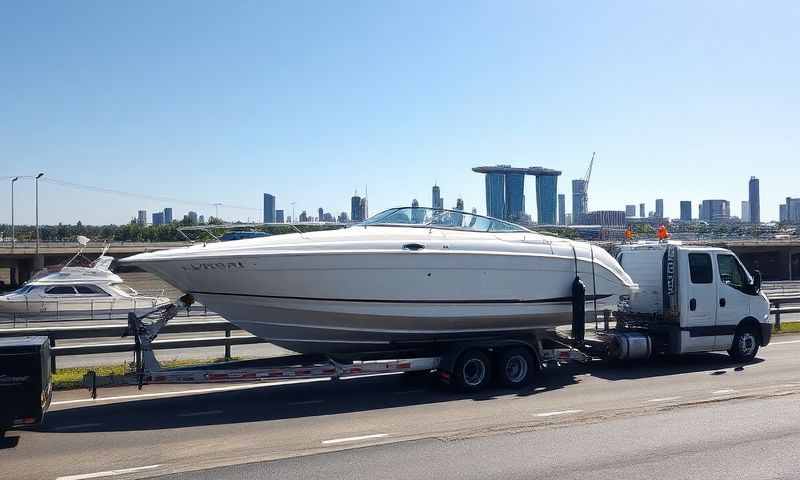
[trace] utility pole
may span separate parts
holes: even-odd
[[[15,232],[14,209],[14,184],[19,178],[18,176],[11,179],[11,233],[12,243],[11,247],[13,252],[15,245]]]
[[[40,178],[45,174],[40,172],[35,178],[35,202],[36,236],[36,244],[35,255],[36,259],[34,263],[38,262],[39,258],[40,239],[39,222],[38,197],[38,182]]]
[[[297,202],[291,202],[292,210],[292,222],[297,223],[297,221],[295,215],[295,203]]]

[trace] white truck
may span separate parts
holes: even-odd
[[[718,248],[685,246],[675,242],[645,242],[620,246],[617,260],[639,286],[639,293],[630,298],[621,298],[621,307],[614,315],[615,326],[585,337],[585,323],[596,321],[586,317],[584,309],[590,303],[581,278],[576,278],[573,287],[573,330],[541,329],[509,334],[493,334],[467,339],[440,340],[435,343],[379,354],[368,352],[347,357],[295,356],[222,363],[201,367],[162,369],[152,352],[152,342],[177,309],[174,305],[158,309],[162,318],[150,324],[133,314],[129,318],[129,330],[136,338],[137,354],[136,373],[104,379],[90,372],[83,381],[96,397],[96,386],[112,383],[145,384],[150,383],[196,383],[314,378],[334,378],[385,373],[436,371],[441,379],[461,390],[475,391],[495,382],[513,388],[528,385],[548,363],[599,358],[615,361],[641,361],[654,355],[727,350],[737,362],[752,360],[760,347],[769,344],[772,328],[768,299],[760,290],[760,274],[751,276],[731,251]]]

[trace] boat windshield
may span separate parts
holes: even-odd
[[[419,226],[437,228],[485,232],[524,232],[528,230],[518,225],[497,219],[464,212],[456,210],[436,209],[425,207],[402,207],[386,210],[375,215],[364,221],[359,225],[404,226]]]
[[[15,294],[26,294],[30,292],[31,290],[35,288],[35,287],[30,285],[26,285],[10,293]]]

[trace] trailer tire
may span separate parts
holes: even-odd
[[[731,357],[738,362],[748,362],[754,359],[758,352],[760,343],[759,332],[749,324],[742,324],[737,329],[731,348],[727,351]]]
[[[534,375],[536,370],[534,358],[528,349],[523,347],[511,347],[500,351],[496,365],[496,373],[498,382],[504,387],[513,388],[520,388],[529,385]]]
[[[453,373],[453,387],[464,392],[472,392],[480,390],[487,386],[491,381],[492,374],[490,359],[485,353],[477,349],[469,349],[462,353],[457,360]]]

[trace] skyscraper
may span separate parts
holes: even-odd
[[[687,222],[692,220],[692,206],[691,201],[680,201],[680,220],[683,221],[687,221]]]
[[[722,222],[730,219],[730,206],[729,201],[725,200],[714,199],[712,200],[703,200],[701,207],[701,220],[702,220],[712,223]]]
[[[537,221],[539,224],[550,225],[556,224],[557,204],[557,176],[541,176],[536,176],[537,215]]]
[[[488,216],[498,218],[505,218],[505,176],[501,173],[487,173],[485,176],[486,192],[486,210]]]
[[[583,217],[588,211],[588,193],[586,189],[587,184],[585,180],[579,179],[575,180],[572,180],[572,219],[574,224],[580,224],[584,222]]]
[[[463,199],[459,198],[457,198],[456,204],[454,209],[457,210],[463,211],[464,209],[464,203]]]
[[[263,223],[275,223],[275,196],[264,192],[263,197]]]
[[[189,211],[187,215],[190,225],[194,225],[198,224],[198,215],[197,213],[193,211]]]
[[[507,173],[505,176],[505,216],[503,218],[516,221],[522,218],[525,212],[524,199],[524,181],[525,175],[520,173]],[[538,182],[537,184],[537,192],[538,190]]]
[[[636,205],[626,205],[625,208],[625,216],[628,217],[635,217],[636,215]]]
[[[785,218],[784,222],[794,224],[800,224],[800,198],[793,198],[787,197],[785,205]]]
[[[558,225],[566,225],[565,197],[565,194],[558,194]]]
[[[284,223],[284,210],[278,208],[275,212],[275,222],[278,223]]]
[[[759,179],[753,176],[749,179],[749,222],[757,224],[761,223],[760,220],[760,188]]]
[[[432,208],[439,209],[443,208],[443,199],[441,198],[440,189],[438,185],[434,185],[432,188]]]
[[[147,211],[145,210],[138,210],[137,224],[142,225],[146,225],[147,223]]]
[[[366,219],[367,217],[367,198],[366,196],[361,198],[360,205],[360,217],[362,221]]]
[[[173,220],[173,211],[171,207],[167,207],[166,209],[165,207],[163,211],[164,215],[164,223],[167,224],[171,224]]]
[[[198,221],[200,224],[204,224],[205,222],[205,216],[201,214],[199,217]]]
[[[741,216],[740,218],[743,223],[750,223],[750,215],[751,213],[750,208],[749,201],[742,201],[741,204]]]
[[[655,217],[658,218],[664,218],[664,208],[663,199],[656,199],[655,204]]]
[[[642,218],[646,218],[645,205],[644,203],[640,203],[639,206],[639,217]]]
[[[322,222],[324,218],[324,211],[322,207],[319,207],[318,210],[318,221]]]
[[[353,222],[358,222],[365,220],[361,216],[361,203],[362,199],[356,192],[351,198],[351,212],[350,217]]]
[[[155,225],[163,225],[164,223],[164,213],[162,212],[154,212],[152,215],[152,224]]]

